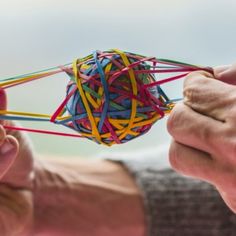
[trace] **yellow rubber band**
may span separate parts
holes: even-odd
[[[119,139],[122,140],[127,134],[132,127],[136,114],[137,103],[136,99],[132,99],[131,115],[130,118],[128,125],[125,132],[119,136]],[[133,92],[133,95],[137,96],[137,86],[135,76],[133,69],[129,69],[128,71],[132,88]],[[130,63],[127,57],[124,52],[123,52],[119,50],[115,49],[114,51],[118,54],[119,54],[123,61],[126,67],[127,67],[131,64]]]
[[[73,69],[76,82],[78,88],[80,93],[81,98],[82,98],[85,109],[88,115],[89,120],[91,125],[92,131],[93,136],[99,141],[101,142],[101,138],[96,125],[93,115],[90,108],[84,92],[82,86],[81,82],[81,78],[79,78],[78,70],[77,65],[79,60],[78,59],[73,62]]]

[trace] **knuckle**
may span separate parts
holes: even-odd
[[[201,86],[202,80],[200,83],[200,81],[196,83],[193,83],[195,82],[190,83],[185,86],[184,87],[183,91],[183,95],[185,99],[185,102],[196,103],[198,100],[200,92],[200,90],[199,90]]]
[[[202,92],[201,94],[202,88],[203,88],[208,85],[210,81],[208,72],[202,71],[197,71],[189,74],[184,81],[183,95],[187,100],[188,101],[193,103],[198,101],[199,96],[201,96]]]
[[[193,78],[201,76],[202,75],[198,73],[200,72],[194,71],[196,72],[192,72],[188,74],[185,78],[184,82],[184,86],[187,85],[192,82]]]
[[[191,84],[195,84],[193,83],[200,81],[198,80],[202,80],[203,77],[210,77],[208,76],[207,76],[207,72],[203,71],[196,71],[189,73],[185,78],[184,83],[184,87]]]
[[[185,99],[185,102],[189,102],[194,103],[197,101],[198,89],[196,86],[192,85],[190,85],[186,86],[183,90],[183,94]]]

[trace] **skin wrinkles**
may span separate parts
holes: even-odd
[[[201,71],[191,73],[185,79],[183,91],[184,99],[183,103],[177,104],[171,113],[168,120],[167,127],[169,132],[173,138],[169,153],[169,159],[172,166],[177,172],[196,178],[204,180],[214,185],[221,195],[226,204],[236,213],[236,120],[236,65],[231,65],[227,66],[214,68],[214,75]]]

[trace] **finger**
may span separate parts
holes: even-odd
[[[6,136],[5,140],[4,141],[0,147],[0,180],[9,169],[12,165],[17,156],[18,150],[19,149],[17,140],[12,136]]]
[[[220,150],[220,145],[224,145],[225,140],[222,138],[222,134],[225,129],[225,124],[221,122],[200,114],[196,112],[189,107],[182,103],[178,103],[174,108],[170,114],[167,123],[167,127],[168,131],[176,141],[185,145],[193,147],[202,150],[202,151],[218,155]]]
[[[0,112],[2,110],[6,110],[7,106],[7,99],[5,91],[1,88],[0,89]],[[0,124],[3,124],[3,122],[4,121],[0,120]]]
[[[219,65],[221,66],[217,66],[213,68],[214,77],[217,78],[219,74],[229,69],[232,65]]]
[[[230,111],[236,99],[236,88],[233,86],[206,76],[207,75],[202,73],[196,72],[189,74],[186,79],[184,83],[184,103],[189,106],[196,111],[205,115],[221,121],[225,122]]]
[[[172,167],[178,172],[185,175],[204,180],[211,183],[214,182],[214,176],[216,171],[215,168],[215,164],[214,160],[210,157],[210,155],[206,153],[201,151],[181,144],[174,141],[172,141],[169,151],[169,160]]]
[[[221,70],[217,68],[219,67],[214,68],[214,74],[217,79],[226,83],[233,84],[231,85],[236,85],[236,63],[232,64],[234,65],[229,66],[226,70]]]

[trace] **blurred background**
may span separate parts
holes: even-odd
[[[236,58],[236,33],[235,29],[236,21],[236,0],[147,0],[143,1],[135,0],[91,0],[87,1],[77,0],[0,0],[0,79],[67,63],[77,58],[85,56],[97,49],[102,50],[117,48],[149,56],[173,59],[194,64],[210,66],[233,63]],[[148,134],[126,144],[114,146],[110,148],[105,147],[84,139],[69,138],[39,134],[30,134],[37,151],[41,153],[47,153],[53,155],[90,157],[102,152],[128,152],[158,148],[169,143],[170,139],[166,129],[166,118],[156,123]],[[65,89],[68,79],[66,75],[61,74],[7,90],[9,110],[14,110],[47,113],[52,113],[65,96]],[[182,80],[164,86],[170,97],[181,97],[182,87]],[[25,126],[35,128],[45,128],[60,131],[71,131],[52,124],[21,123]]]

